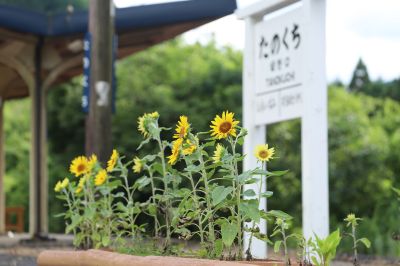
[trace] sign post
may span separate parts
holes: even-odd
[[[256,145],[266,143],[266,125],[301,117],[302,125],[302,183],[303,233],[306,238],[311,237],[314,233],[322,237],[327,235],[329,231],[328,174],[327,110],[327,91],[325,73],[325,0],[264,0],[237,12],[237,17],[245,20],[246,28],[243,79],[243,115],[244,127],[248,129],[249,135],[244,144],[244,153],[248,155],[244,162],[244,171],[257,166],[257,161],[252,154]],[[267,258],[267,248],[266,243],[258,240],[253,240],[251,252],[255,258]],[[266,233],[266,224],[259,224],[261,232]],[[260,202],[260,208],[266,209],[266,200]],[[248,234],[244,246],[246,251],[248,244]],[[264,183],[262,191],[266,189]]]

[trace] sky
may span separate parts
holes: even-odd
[[[326,49],[327,75],[328,81],[340,80],[346,84],[350,82],[354,68],[358,60],[362,58],[366,65],[371,79],[382,79],[387,81],[396,78],[400,78],[400,0],[326,0],[327,4],[326,23],[326,37],[327,45]],[[237,19],[235,15],[231,15],[184,33],[184,39],[189,43],[209,41],[213,36],[219,46],[231,45],[237,49],[243,50],[244,44],[244,22]],[[114,0],[117,7],[167,2],[172,0]],[[242,8],[261,0],[237,0],[238,8]]]

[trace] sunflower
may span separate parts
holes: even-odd
[[[88,162],[87,158],[84,156],[78,156],[80,157],[76,157],[71,163],[69,171],[72,173],[77,177],[88,172],[89,171]]]
[[[187,140],[186,143],[185,147],[182,152],[184,156],[185,155],[189,155],[193,153],[196,149],[197,148],[196,143],[197,142],[193,142],[189,140]]]
[[[234,113],[226,111],[224,112],[223,112],[221,118],[218,114],[211,123],[213,124],[209,126],[212,128],[211,132],[211,136],[214,136],[219,139],[226,138],[229,136],[236,136],[236,126],[237,126],[239,122],[234,119]]]
[[[348,214],[346,218],[345,217],[344,221],[347,222],[347,227],[351,225],[353,226],[357,226],[358,225],[358,221],[363,219],[359,218],[358,218],[354,215],[356,214],[351,213],[349,214]]]
[[[218,163],[220,162],[222,157],[223,157],[225,149],[224,148],[221,144],[218,143],[214,152],[214,154],[212,158],[214,162],[214,163]]]
[[[146,113],[140,117],[138,119],[138,129],[140,133],[142,133],[145,138],[147,138],[149,135],[150,137],[150,132],[148,131],[147,126],[149,122],[149,118],[150,119],[154,120],[159,118],[159,114],[158,112],[154,112],[152,113]]]
[[[176,132],[173,137],[173,138],[177,139],[182,138],[186,138],[187,134],[188,134],[189,128],[190,126],[188,122],[188,118],[185,116],[180,116],[180,120],[179,120],[175,130]]]
[[[260,144],[262,145],[257,145],[254,153],[255,157],[260,161],[268,161],[273,158],[274,152],[275,154],[275,149],[273,148],[268,148],[268,144]]]
[[[78,194],[83,190],[86,180],[86,178],[85,177],[81,177],[79,181],[78,185],[75,191],[76,194]]]
[[[180,149],[183,143],[183,139],[179,138],[180,139],[175,140],[172,145],[172,151],[171,155],[167,157],[169,159],[168,163],[171,165],[174,165],[177,161],[179,157],[179,155]]]
[[[134,158],[134,162],[133,171],[136,173],[140,173],[143,167],[143,164],[140,158],[136,157]]]
[[[58,181],[55,186],[54,189],[55,192],[60,192],[62,190],[61,185],[62,187],[62,182],[60,181]]]
[[[107,172],[111,172],[114,169],[119,157],[119,154],[118,153],[114,148],[111,156],[107,163]]]
[[[94,180],[96,186],[100,186],[100,185],[104,184],[105,180],[106,182],[107,176],[107,171],[103,169],[101,169],[97,174],[95,178],[95,182]]]
[[[149,114],[148,114],[151,118],[155,119],[159,118],[159,114],[156,110],[155,112],[153,112]]]
[[[94,154],[93,154],[89,157],[88,162],[88,168],[89,170],[87,171],[92,171],[96,164],[98,160],[96,155]]]
[[[64,189],[68,186],[69,182],[69,179],[68,178],[64,178],[64,179],[61,184],[61,188]]]
[[[143,134],[144,137],[147,137],[149,134],[145,126],[145,115],[144,115],[138,118],[138,128],[139,132]]]

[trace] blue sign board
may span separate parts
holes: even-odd
[[[91,35],[88,31],[85,35],[83,46],[84,50],[83,65],[83,78],[82,83],[83,87],[82,106],[83,112],[87,113],[89,112],[90,92],[90,75],[91,43]]]
[[[88,31],[85,35],[84,42],[83,72],[83,78],[82,83],[83,89],[82,102],[81,102],[83,113],[89,113],[90,95],[90,78],[91,56],[91,35]],[[115,113],[116,86],[117,82],[116,75],[116,63],[118,47],[118,39],[115,35],[113,39],[112,70],[112,112]]]

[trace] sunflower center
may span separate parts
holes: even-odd
[[[183,127],[181,127],[179,134],[180,138],[184,138],[185,136],[185,128]]]
[[[263,150],[259,152],[259,157],[262,158],[267,158],[269,155],[268,151],[264,150]]]
[[[78,172],[84,172],[85,168],[86,168],[84,164],[79,164],[77,168]]]
[[[232,124],[230,122],[224,121],[226,122],[221,123],[219,127],[220,132],[225,133],[229,132],[232,127]]]

